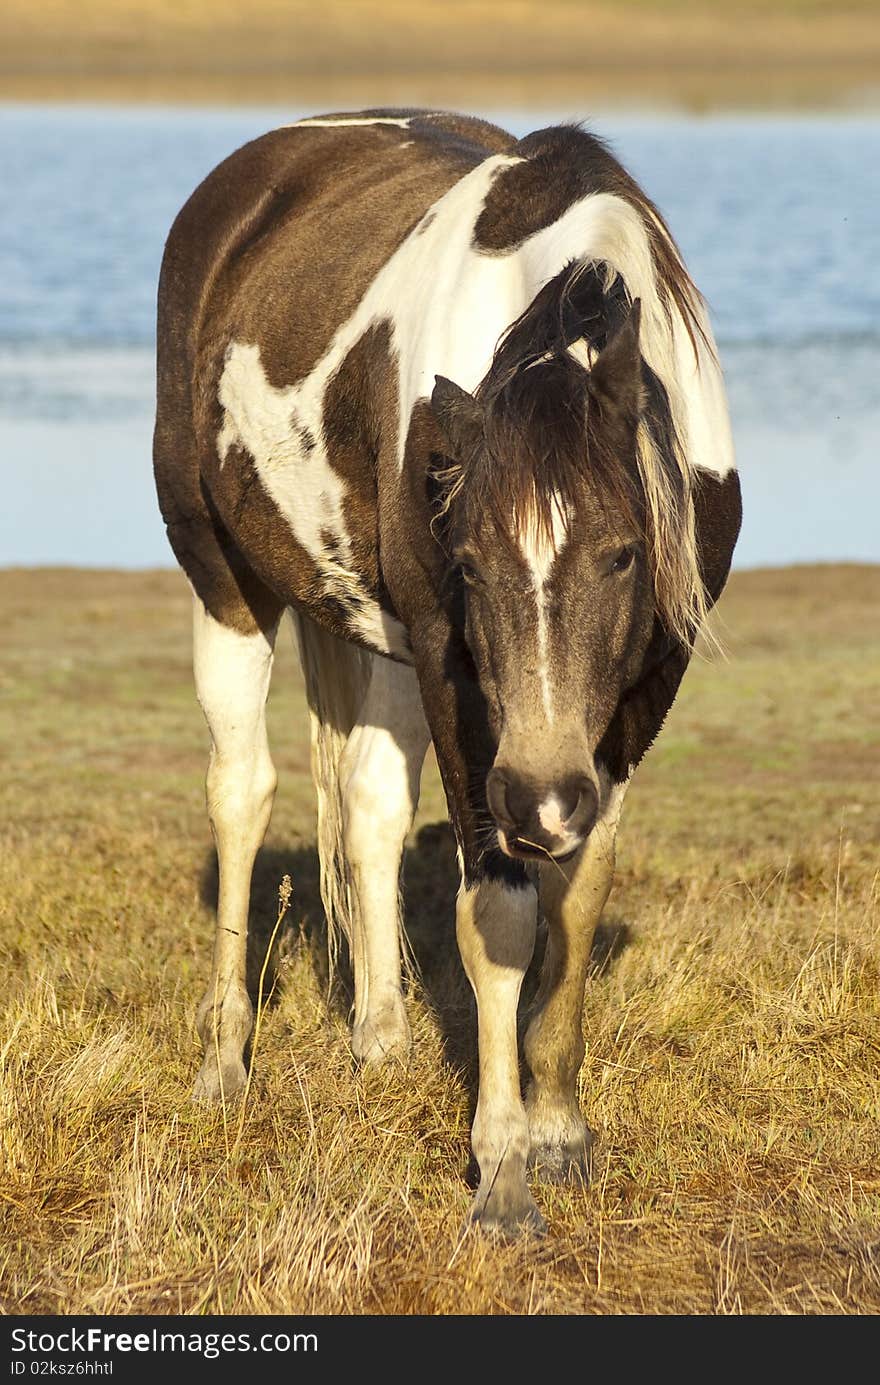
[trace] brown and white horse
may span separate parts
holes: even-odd
[[[332,935],[348,937],[355,977],[352,1051],[365,1064],[407,1051],[411,1038],[401,986],[399,874],[425,753],[434,741],[459,849],[458,944],[478,1005],[480,1086],[471,1144],[482,1175],[472,1217],[507,1231],[541,1225],[526,1173],[558,1179],[585,1175],[590,1137],[575,1092],[583,1052],[582,1009],[592,935],[612,882],[615,832],[626,788],[673,700],[703,619],[725,583],[740,522],[740,499],[722,380],[706,312],[659,212],[600,142],[577,127],[547,128],[518,141],[496,126],[458,115],[392,110],[309,119],[268,134],[230,156],[195,191],[171,229],[160,278],[155,473],[171,545],[195,592],[195,682],[213,740],[206,795],[221,868],[213,975],[197,1017],[205,1052],[195,1095],[227,1099],[242,1089],[253,1014],[244,976],[251,869],[270,817],[276,780],[264,720],[277,626],[285,608],[293,611],[309,698],[323,898]],[[517,1000],[535,943],[538,898],[549,929],[540,987],[523,1045],[530,1076],[523,1099],[517,1044]]]

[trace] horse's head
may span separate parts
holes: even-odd
[[[638,301],[587,370],[569,351],[548,353],[497,376],[494,367],[474,396],[439,376],[431,402],[454,459],[444,481],[448,547],[464,590],[465,630],[498,749],[485,787],[501,850],[511,855],[567,857],[585,840],[597,818],[600,790],[596,751],[621,697],[638,678],[655,620],[655,593],[646,545],[646,508],[637,455],[642,386]]]

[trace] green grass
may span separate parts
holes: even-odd
[[[662,735],[637,776],[623,817],[617,881],[601,928],[585,1011],[584,1111],[598,1135],[594,1184],[586,1191],[535,1190],[551,1229],[546,1241],[499,1247],[460,1233],[466,1210],[473,1013],[453,945],[454,856],[435,768],[429,766],[407,866],[409,924],[424,978],[407,1000],[417,1044],[410,1068],[363,1075],[351,1066],[344,1011],[328,1003],[319,934],[312,795],[302,690],[289,639],[282,639],[269,715],[280,790],[254,888],[255,968],[277,915],[277,885],[289,872],[294,893],[279,949],[276,992],[264,1018],[246,1110],[203,1111],[187,1101],[200,1057],[192,1015],[209,973],[215,875],[202,791],[208,736],[191,689],[187,588],[175,574],[0,572],[0,819],[0,907],[5,985],[0,1102],[0,1306],[9,1313],[318,1312],[336,1313],[871,1312],[880,1311],[880,1008],[876,848],[880,832],[880,627],[880,569],[843,567],[738,574],[722,603],[727,662],[695,661]]]

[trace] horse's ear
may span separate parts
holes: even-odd
[[[438,374],[431,399],[432,410],[456,457],[460,459],[467,457],[475,451],[483,435],[483,423],[481,407],[472,395],[449,379]]]
[[[642,406],[641,357],[639,343],[641,304],[636,298],[625,321],[597,357],[590,372],[589,392],[599,405],[603,418],[611,416],[632,422],[638,419]]]

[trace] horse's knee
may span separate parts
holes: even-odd
[[[387,778],[365,766],[356,768],[348,778],[343,791],[343,827],[346,849],[357,858],[374,855],[378,851],[397,851],[401,849],[412,820],[412,805],[407,785],[391,775]]]
[[[268,823],[277,786],[277,775],[270,757],[266,755],[255,761],[229,761],[217,756],[212,757],[206,780],[206,794],[209,818],[218,840],[231,833],[238,839],[256,834],[261,838]]]

